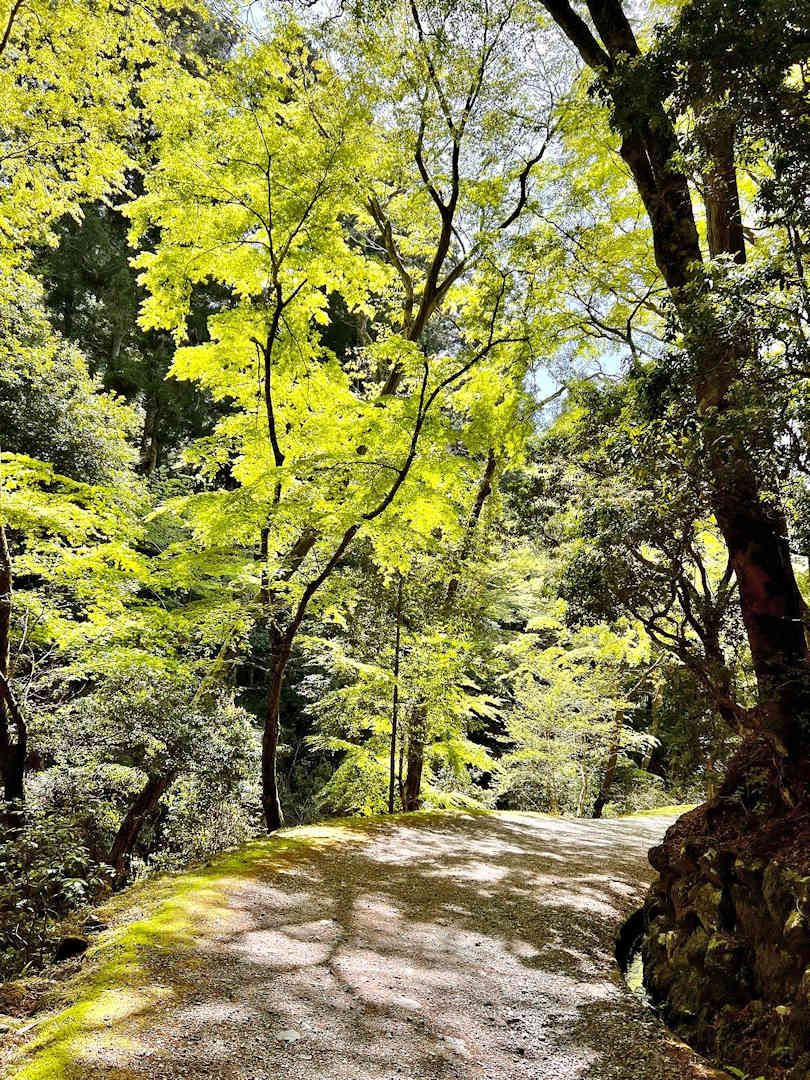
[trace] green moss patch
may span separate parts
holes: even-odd
[[[139,1020],[151,1014],[168,1000],[179,1000],[193,985],[195,947],[215,927],[219,933],[232,917],[228,897],[245,879],[264,879],[333,844],[355,838],[368,827],[355,821],[333,825],[286,830],[269,839],[256,841],[220,857],[204,868],[177,876],[167,876],[132,887],[101,908],[99,914],[113,928],[102,934],[88,953],[80,972],[58,990],[49,1013],[30,1027],[30,1041],[14,1050],[5,1064],[5,1080],[89,1080],[111,1050],[138,1050]],[[131,1080],[129,1070],[102,1068],[107,1080]]]
[[[658,807],[637,812],[627,817],[678,817],[695,809],[698,804],[681,804]]]

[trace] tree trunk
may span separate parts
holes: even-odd
[[[694,391],[712,489],[712,508],[729,551],[738,584],[741,607],[758,685],[760,725],[779,752],[799,758],[808,739],[810,708],[810,660],[801,619],[802,604],[789,553],[785,516],[772,495],[765,498],[756,460],[768,461],[774,441],[763,434],[754,448],[731,406],[730,392],[743,370],[749,346],[740,331],[713,320],[710,295],[700,309],[688,287],[706,290],[700,247],[687,177],[674,164],[678,139],[661,101],[638,102],[619,77],[610,83],[617,116],[627,118],[621,125],[621,153],[631,171],[651,223],[656,262],[671,293],[695,367]],[[614,74],[628,61],[641,53],[620,0],[588,0],[587,6],[604,48],[567,0],[543,0],[544,5],[593,70]],[[724,121],[704,134],[704,146],[712,162],[705,187],[711,256],[729,254],[740,263],[745,257],[734,166],[733,128]]]
[[[746,263],[746,254],[739,195],[734,158],[735,130],[734,123],[716,110],[712,114],[712,124],[706,127],[699,126],[700,138],[707,161],[703,179],[706,210],[707,241],[711,257],[730,253],[738,264]]]
[[[794,758],[800,756],[807,735],[806,721],[810,713],[810,668],[801,613],[802,605],[791,562],[785,517],[779,508],[768,509],[759,498],[754,479],[749,470],[741,468],[736,477],[726,476],[727,483],[736,485],[734,490],[716,488],[715,515],[728,545],[737,580],[742,611],[758,686],[758,720],[774,740],[779,750]]]
[[[588,787],[588,778],[584,766],[580,765],[581,783],[578,799],[576,813],[576,817],[584,817],[585,809],[585,803]]]
[[[111,848],[107,860],[113,868],[115,889],[123,887],[128,879],[130,860],[141,831],[148,817],[155,809],[160,799],[175,779],[176,773],[172,771],[164,775],[149,777],[146,784],[127,810]]]
[[[157,431],[159,403],[154,398],[147,404],[144,419],[144,423],[141,437],[139,461],[139,470],[143,475],[151,476],[157,467],[159,455],[159,444]]]
[[[418,810],[420,805],[420,794],[424,760],[424,747],[426,735],[427,717],[426,706],[421,702],[413,711],[409,729],[407,755],[407,765],[403,793],[403,810],[407,812]]]
[[[492,492],[492,484],[497,464],[494,448],[489,447],[487,460],[468,522],[460,554],[459,563],[463,564],[468,557],[471,549],[474,535],[487,499]],[[448,583],[445,600],[445,606],[450,608],[455,600],[460,582],[460,577],[457,573]]]
[[[592,816],[595,820],[601,818],[605,806],[608,800],[615,776],[618,758],[623,712],[617,711],[610,742],[607,763],[601,786],[593,807]]]
[[[397,781],[401,805],[404,809],[405,800],[404,777],[404,746],[405,742],[404,738],[400,737],[399,744],[397,774]]]
[[[264,731],[262,743],[262,802],[266,825],[268,832],[274,832],[283,826],[283,818],[278,789],[277,764],[277,754],[280,731],[280,705],[285,674],[291,651],[291,641],[289,637],[272,628],[271,633],[272,651]]]
[[[15,699],[10,687],[11,663],[11,623],[13,584],[11,559],[5,527],[0,524],[0,778],[5,802],[22,804],[24,800],[24,770],[27,753],[27,727],[21,710]],[[12,739],[11,727],[13,723],[16,738]]]
[[[399,699],[399,681],[400,659],[403,577],[401,571],[398,576],[398,584],[396,610],[396,624],[394,666],[394,682],[392,704],[392,717],[390,747],[389,776],[388,805],[388,812],[393,814],[395,797],[396,763],[397,738]]]

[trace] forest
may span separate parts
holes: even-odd
[[[282,827],[421,811],[518,811],[594,820],[671,807],[691,807],[649,857],[659,876],[645,904],[645,981],[675,1027],[702,1051],[726,1061],[744,1031],[768,1080],[810,1076],[810,455],[810,5],[804,0],[265,0],[0,0],[0,874],[0,981],[36,974],[59,952],[64,920],[137,881],[196,865]]]

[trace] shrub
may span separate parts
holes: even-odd
[[[36,809],[28,813],[18,829],[6,829],[0,837],[0,978],[8,979],[40,966],[52,957],[59,935],[59,923],[69,912],[98,899],[108,890],[111,882],[110,868],[95,861],[75,822],[68,817],[48,814]]]

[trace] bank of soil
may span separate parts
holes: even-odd
[[[34,1018],[35,1028],[6,1036],[4,1076],[14,1080],[173,1080],[183,1077],[216,1080],[598,1080],[695,1080],[719,1075],[675,1039],[625,986],[614,960],[615,932],[641,900],[652,876],[646,851],[661,840],[668,819],[644,818],[589,822],[524,815],[423,814],[377,822],[288,831],[227,855],[203,871],[133,889],[103,914],[111,929],[102,933],[73,976],[51,989],[50,1012]]]

